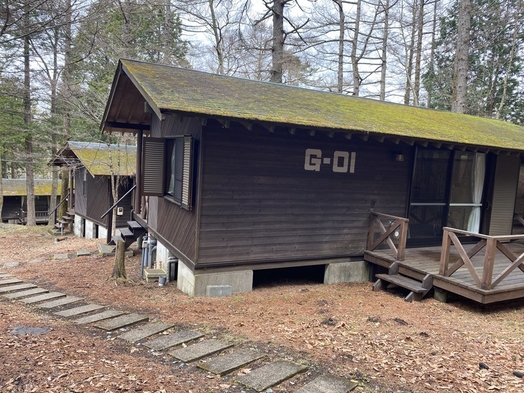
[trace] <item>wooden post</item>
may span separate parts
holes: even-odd
[[[451,242],[449,235],[449,231],[447,228],[443,228],[443,236],[441,253],[440,262],[440,268],[439,273],[440,275],[444,275],[444,274],[448,268],[449,262],[449,258]]]
[[[368,234],[367,243],[367,248],[369,251],[372,247],[374,242],[375,226],[375,220],[377,219],[375,214],[372,210],[370,213],[370,218]]]
[[[484,262],[482,278],[481,287],[483,289],[491,289],[492,280],[494,265],[495,257],[495,253],[497,249],[497,244],[498,240],[494,238],[488,238],[486,248]]]
[[[400,227],[398,251],[398,255],[397,259],[400,261],[404,261],[405,257],[406,247],[408,232],[408,222],[402,219]]]

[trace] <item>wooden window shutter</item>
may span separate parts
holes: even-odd
[[[183,138],[183,165],[182,188],[182,193],[181,204],[183,208],[190,210],[192,209],[192,199],[193,177],[193,139],[190,135]]]
[[[163,196],[164,190],[165,140],[162,138],[144,138],[143,145],[143,178],[142,176],[143,192],[143,196]]]

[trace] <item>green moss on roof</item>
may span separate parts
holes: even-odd
[[[71,141],[67,143],[66,149],[71,150],[83,166],[85,166],[91,175],[96,176],[105,175],[109,176],[112,172],[116,175],[131,176],[136,172],[136,146],[112,144],[108,146],[107,144],[88,142],[79,142]]]
[[[375,133],[387,136],[416,138],[455,144],[463,144],[502,149],[524,150],[524,128],[502,121],[383,102],[265,82],[229,77],[173,67],[121,59],[123,70],[158,111],[178,111],[211,117],[215,116],[243,120],[267,122],[312,128]]]
[[[2,179],[3,191],[3,196],[27,196],[26,187],[26,179]],[[52,192],[52,179],[34,179],[34,190],[35,196],[50,196]]]

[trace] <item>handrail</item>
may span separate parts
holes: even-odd
[[[443,227],[443,238],[440,262],[440,267],[439,274],[446,277],[450,277],[454,273],[463,266],[467,268],[477,287],[484,290],[492,290],[512,272],[518,267],[524,273],[524,253],[517,256],[502,243],[514,240],[520,240],[524,239],[524,235],[509,235],[491,236],[462,230],[448,227]],[[495,260],[495,256],[497,249],[512,263],[504,269],[494,280],[493,278]],[[456,234],[480,238],[479,242],[467,252]],[[471,259],[480,252],[485,248],[482,269],[482,276],[479,275]],[[461,257],[450,266],[450,256],[451,244],[453,244]]]
[[[382,243],[386,242],[388,246],[394,253],[397,260],[402,262],[405,258],[405,254],[409,219],[401,217],[371,211],[369,232],[368,233],[367,250],[372,251],[379,247]],[[387,229],[382,222],[381,219],[385,219],[389,220],[389,226]],[[391,237],[398,239],[398,248],[395,244]],[[379,237],[375,239],[377,230],[379,233]]]
[[[101,219],[106,218],[104,217],[108,214],[128,195],[138,186],[136,184],[132,187],[120,198],[101,216]]]
[[[64,202],[68,200],[68,196],[67,196],[61,201],[57,204],[57,206],[48,214],[48,218],[49,217],[56,212],[56,211]]]

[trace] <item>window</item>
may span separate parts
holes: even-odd
[[[192,204],[193,140],[191,136],[185,136],[168,139],[158,138],[144,138],[144,145],[143,194],[151,196],[164,196],[166,199],[171,200],[188,210],[192,209]]]

